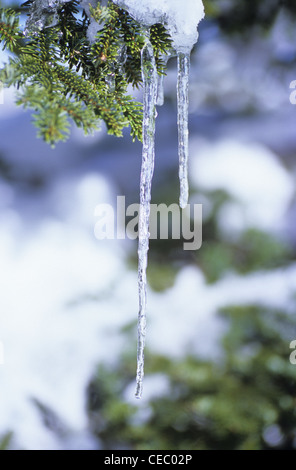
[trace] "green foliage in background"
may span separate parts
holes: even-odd
[[[281,242],[271,235],[260,231],[257,229],[249,229],[231,243],[226,244],[218,240],[206,240],[203,245],[203,248],[197,256],[199,263],[203,270],[209,282],[215,282],[223,275],[230,271],[235,271],[241,274],[245,274],[251,271],[271,269],[282,266],[292,258],[292,250],[288,245]]]
[[[296,366],[290,363],[290,341],[296,337],[296,323],[295,316],[257,306],[228,307],[221,313],[229,328],[223,339],[221,351],[216,361],[202,360],[194,356],[188,356],[178,361],[149,354],[146,361],[147,376],[157,374],[165,375],[169,385],[168,391],[158,396],[156,390],[153,398],[139,407],[128,404],[125,399],[127,386],[133,384],[135,363],[127,355],[114,367],[100,366],[88,389],[88,410],[91,430],[98,438],[105,449],[111,449],[204,450],[230,449],[235,450],[296,449]]]
[[[110,1],[106,7],[102,7],[99,1],[97,8],[92,10],[92,15],[102,27],[97,33],[95,42],[91,44],[86,36],[90,20],[79,6],[79,1],[73,0],[62,5],[58,11],[58,22],[24,35],[19,23],[19,17],[13,9],[1,9],[0,14],[0,38],[4,48],[15,54],[0,72],[0,79],[6,87],[14,85],[21,89],[16,103],[34,110],[34,122],[38,130],[38,135],[52,145],[67,138],[71,119],[77,126],[83,128],[86,134],[98,129],[101,120],[105,122],[109,133],[121,137],[123,127],[130,126],[132,138],[142,139],[142,105],[134,100],[127,92],[128,84],[138,88],[142,84],[141,67],[141,53],[144,43],[144,32],[140,25],[132,19],[126,11],[119,8]],[[171,47],[171,39],[161,24],[152,26],[148,32],[155,54],[158,73],[165,74],[164,63],[161,58]],[[34,7],[34,0],[29,0],[23,5],[26,10]]]
[[[105,365],[99,367],[88,388],[89,426],[105,449],[162,449],[166,450],[223,449],[296,449],[296,366],[290,363],[290,343],[296,338],[295,299],[285,312],[259,305],[232,305],[220,312],[220,316],[224,320],[226,332],[222,338],[215,360],[203,359],[196,355],[186,356],[177,360],[162,356],[154,355],[151,351],[146,354],[146,384],[155,374],[167,378],[169,389],[158,397],[156,381],[154,394],[148,403],[132,406],[130,397],[133,393],[135,364],[134,359],[134,350],[126,351],[119,363],[112,367]],[[243,275],[287,267],[295,257],[295,248],[277,237],[254,228],[249,228],[228,238],[222,237],[219,227],[219,215],[224,205],[233,199],[225,190],[203,192],[209,208],[203,222],[204,239],[202,248],[195,253],[187,253],[181,250],[182,240],[154,240],[148,270],[148,279],[151,287],[157,291],[172,288],[177,272],[185,265],[191,264],[201,269],[208,283],[219,282],[223,276],[229,273]],[[171,202],[171,182],[167,188],[161,187]],[[146,392],[149,396],[150,386]]]
[[[210,18],[214,18],[224,33],[231,34],[235,33],[240,35],[245,34],[252,35],[254,27],[264,32],[271,27],[280,9],[291,15],[296,15],[296,3],[292,0],[226,0],[203,0],[205,6],[206,16]]]
[[[0,436],[0,451],[3,450],[9,450],[13,434],[12,432],[8,432],[3,435]]]
[[[296,259],[296,249],[286,240],[282,240],[274,234],[265,232],[255,227],[250,226],[240,233],[233,233],[228,237],[222,234],[218,222],[225,203],[236,202],[226,190],[216,190],[214,191],[204,191],[202,195],[210,209],[204,209],[202,232],[202,248],[196,251],[183,250],[184,239],[177,240],[172,238],[170,231],[168,240],[156,239],[150,241],[149,265],[147,271],[148,283],[152,289],[159,292],[173,287],[176,276],[183,267],[190,265],[198,267],[202,271],[207,283],[215,283],[224,276],[231,274],[238,274],[243,275],[258,271],[267,271],[285,266]],[[168,183],[161,186],[158,192],[154,192],[152,202],[157,204],[162,201],[169,205],[173,202],[178,189],[168,176]],[[135,268],[137,264],[136,253],[130,255],[130,265]],[[196,200],[200,200],[201,194],[192,192],[192,197]]]

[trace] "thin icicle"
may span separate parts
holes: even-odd
[[[105,77],[105,81],[107,85],[109,94],[110,93],[114,93],[116,85],[115,80],[115,72],[111,72]]]
[[[164,77],[163,75],[159,75],[158,78],[157,90],[157,94],[156,105],[159,106],[163,106],[164,102],[164,90],[163,86]]]
[[[179,202],[181,208],[185,208],[188,203],[189,192],[188,179],[188,169],[189,147],[188,141],[189,137],[188,126],[188,114],[189,102],[188,91],[189,81],[190,59],[190,54],[178,53],[178,82],[177,86],[178,116],[178,128],[179,150],[179,168],[180,190],[180,198]]]
[[[139,300],[138,330],[137,365],[136,394],[136,398],[141,398],[143,386],[144,368],[144,352],[146,332],[147,282],[146,278],[147,262],[149,246],[149,223],[150,211],[151,187],[154,168],[155,146],[155,107],[157,92],[157,70],[152,46],[147,34],[145,44],[142,50],[141,57],[142,75],[144,88],[143,111],[143,143],[140,193],[139,234],[138,257],[138,278]]]
[[[162,106],[164,103],[164,75],[158,75],[157,94],[156,105],[158,106]],[[169,55],[163,55],[161,58],[164,64],[164,66],[166,66],[169,58]]]

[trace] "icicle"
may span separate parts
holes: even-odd
[[[164,103],[164,75],[158,75],[157,94],[156,106],[162,106]],[[163,55],[161,58],[164,64],[165,67],[167,63],[169,58],[169,55]]]
[[[127,59],[127,48],[125,44],[123,44],[118,48],[117,55],[116,64],[118,68],[118,72],[122,74],[123,76],[124,72],[124,66]],[[116,88],[116,80],[115,67],[114,63],[111,67],[111,71],[110,73],[106,75],[105,79],[106,85],[107,83],[109,93],[114,93],[114,92]]]
[[[188,89],[189,81],[190,59],[189,54],[179,53],[178,56],[178,79],[177,90],[178,112],[178,128],[179,150],[179,168],[180,190],[180,207],[185,208],[188,203],[188,197],[189,193],[188,184],[188,165],[189,149],[188,140],[189,136],[188,127],[188,110],[189,104]]]
[[[115,82],[115,74],[113,71],[106,76],[105,81],[107,85],[109,93],[114,93],[116,85]]]
[[[162,106],[164,103],[164,92],[163,85],[164,77],[163,75],[159,75],[158,78],[157,90],[157,94],[156,105],[158,106]]]
[[[41,30],[47,27],[51,27],[56,25],[59,21],[58,14],[58,9],[65,3],[66,3],[72,0],[33,0],[29,8],[29,15],[26,21],[24,32],[24,36],[29,36],[32,34],[38,35]]]
[[[136,398],[141,398],[143,386],[144,368],[144,353],[146,330],[146,309],[147,303],[146,288],[146,278],[147,262],[149,246],[149,223],[150,211],[151,187],[154,168],[155,146],[155,107],[157,91],[157,72],[153,49],[148,36],[146,36],[146,41],[141,54],[142,77],[144,86],[143,113],[143,143],[140,193],[139,234],[138,257],[138,278],[139,300],[138,329],[137,368]]]
[[[127,46],[124,44],[123,44],[119,47],[118,52],[118,57],[119,69],[122,74],[124,74],[124,68],[127,58]]]

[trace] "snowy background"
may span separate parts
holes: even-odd
[[[9,431],[14,432],[10,447],[18,449],[85,449],[100,448],[100,444],[89,431],[86,409],[86,387],[99,362],[114,363],[126,345],[121,329],[136,320],[138,304],[136,267],[129,261],[136,253],[137,245],[127,240],[99,241],[94,238],[94,208],[99,203],[115,204],[117,195],[125,195],[129,203],[138,201],[141,146],[131,143],[129,136],[116,140],[103,132],[86,139],[74,128],[69,143],[58,145],[54,151],[36,137],[29,114],[14,106],[14,90],[5,90],[0,112],[0,337],[4,349],[4,364],[0,366],[0,436]],[[229,40],[221,34],[215,24],[205,23],[200,32],[200,42],[192,57],[190,100],[190,174],[191,202],[203,203],[205,221],[211,216],[213,209],[209,193],[224,190],[229,196],[216,213],[217,229],[222,243],[237,239],[249,228],[262,230],[294,248],[296,244],[295,165],[296,138],[295,127],[296,108],[289,101],[289,84],[296,76],[295,62],[296,38],[288,35],[289,19],[280,11],[268,38],[254,37],[246,43],[239,38]],[[198,263],[181,262],[171,286],[159,292],[149,288],[147,346],[152,351],[176,358],[189,351],[214,360],[219,352],[219,339],[224,330],[224,322],[216,315],[220,308],[229,305],[259,304],[269,307],[290,310],[296,291],[296,261],[291,258],[285,265],[268,270],[264,268],[242,275],[229,267],[215,283],[210,283]],[[174,192],[170,191],[171,202],[178,202],[176,107],[176,64],[172,61],[165,83],[166,101],[158,115],[154,202],[161,203],[164,190],[175,177]],[[146,377],[143,404],[155,393],[166,393],[167,385],[162,378]],[[45,422],[39,408],[43,405],[54,411],[60,422],[60,432],[53,432]],[[142,404],[134,399],[134,382],[126,393],[126,401],[140,408]],[[275,60],[286,62],[285,68],[271,68]],[[1,52],[1,64],[6,55]]]

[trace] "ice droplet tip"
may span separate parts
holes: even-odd
[[[183,197],[179,199],[179,205],[181,209],[185,209],[187,207],[188,203],[188,198],[185,198]]]
[[[135,394],[135,398],[137,399],[141,399],[142,397],[142,388],[140,384],[137,384],[137,386]]]

